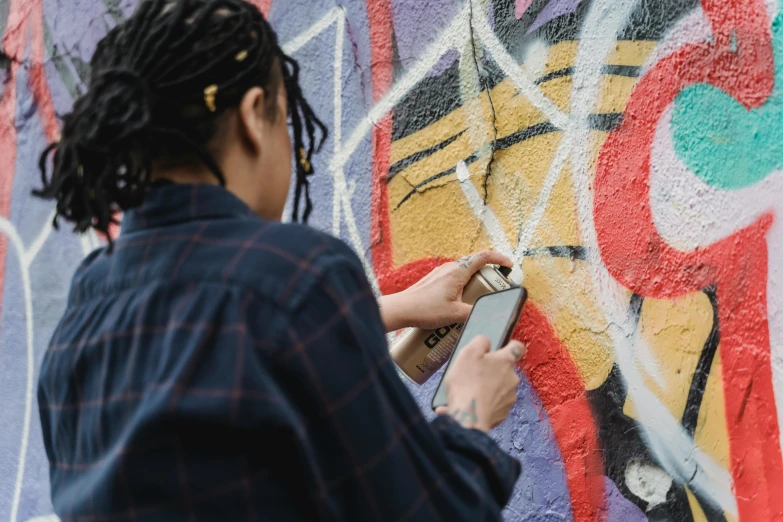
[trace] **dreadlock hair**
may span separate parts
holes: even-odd
[[[327,130],[303,96],[299,84],[299,64],[281,50],[274,31],[256,7],[242,0],[146,0],[126,22],[115,27],[99,43],[91,61],[91,76],[87,92],[75,102],[72,112],[64,116],[61,139],[44,150],[39,161],[43,188],[32,193],[40,198],[56,200],[55,228],[60,217],[75,224],[75,231],[83,232],[92,227],[109,237],[109,226],[116,222],[116,212],[139,206],[150,187],[152,162],[160,158],[192,158],[202,161],[224,186],[225,176],[205,146],[216,133],[218,118],[225,109],[237,106],[248,89],[256,86],[272,88],[274,67],[279,64],[287,95],[296,157],[296,181],[292,220],[298,221],[302,194],[306,203],[301,218],[306,223],[313,208],[308,188],[312,157],[326,140]],[[47,169],[53,163],[51,176]]]

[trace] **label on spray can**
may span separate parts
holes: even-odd
[[[422,384],[426,381],[445,364],[456,346],[463,324],[457,323],[434,330],[410,329],[395,342],[391,349],[391,356],[395,363],[403,374],[417,384]],[[491,266],[485,266],[470,279],[463,292],[463,303],[472,304],[483,295],[510,288],[512,284],[495,268]]]

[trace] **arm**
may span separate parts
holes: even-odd
[[[519,463],[500,450],[493,440],[480,431],[464,428],[447,415],[428,423],[398,376],[389,357],[383,334],[384,326],[368,284],[361,269],[346,261],[334,264],[309,296],[280,341],[292,351],[281,360],[291,387],[287,392],[305,419],[325,489],[318,496],[340,499],[347,519],[392,520],[408,517],[418,520],[498,520],[519,473]]]
[[[472,276],[487,264],[495,264],[509,267],[513,266],[511,260],[497,252],[486,250],[439,266],[409,288],[399,293],[382,296],[377,300],[386,331],[390,332],[407,327],[421,327],[427,329],[432,329],[457,322],[465,322],[473,306],[462,302],[463,290]]]

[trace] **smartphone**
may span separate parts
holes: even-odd
[[[483,335],[489,338],[491,345],[491,351],[495,351],[507,344],[521,314],[522,309],[527,298],[527,291],[522,287],[514,287],[509,289],[485,295],[476,300],[473,308],[463,328],[432,400],[432,409],[447,405],[447,400],[444,380],[450,369],[451,364],[465,346],[471,342],[477,335]]]

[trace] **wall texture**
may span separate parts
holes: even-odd
[[[315,226],[341,236],[363,257],[370,281],[383,293],[405,288],[438,263],[490,246],[521,261],[530,298],[516,335],[529,344],[517,407],[493,436],[524,463],[524,472],[507,512],[508,521],[783,521],[783,463],[779,422],[783,417],[783,16],[774,0],[417,0],[255,0],[279,30],[286,49],[304,64],[305,91],[333,133],[317,163]],[[0,521],[50,520],[46,464],[35,403],[36,367],[63,306],[69,277],[81,257],[102,242],[94,234],[81,237],[50,230],[51,207],[28,196],[37,179],[37,153],[58,134],[58,118],[85,88],[89,58],[100,36],[131,13],[137,0],[0,0],[0,307]],[[432,391],[431,385],[413,391],[424,405]]]

